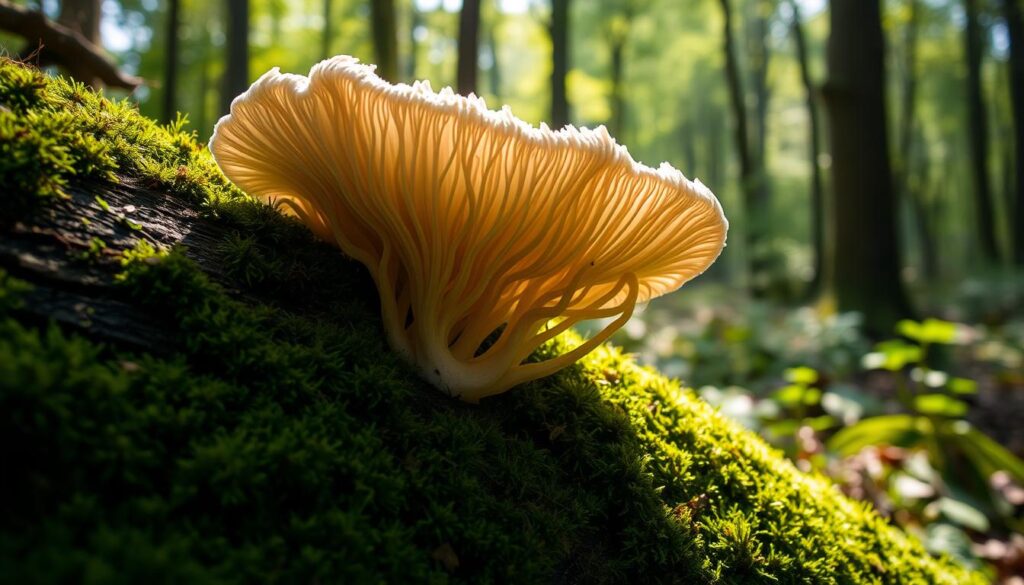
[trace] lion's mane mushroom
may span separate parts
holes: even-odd
[[[391,86],[354,58],[339,56],[315,65],[307,78],[271,70],[233,101],[230,114],[219,120],[209,147],[222,170],[240,188],[297,216],[314,232],[367,266],[379,290],[384,324],[390,344],[438,388],[471,403],[568,366],[601,343],[630,318],[635,305],[674,290],[707,268],[723,248],[728,224],[716,199],[699,181],[692,182],[666,163],[656,170],[639,164],[604,129],[531,127],[507,110],[489,111],[480,97],[461,97],[447,88],[435,93],[427,82]],[[592,319],[612,319],[596,335],[564,354],[537,362],[526,361],[535,349],[578,322]]]

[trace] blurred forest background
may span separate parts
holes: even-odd
[[[786,451],[800,467],[829,473],[849,494],[870,501],[895,521],[921,534],[933,551],[953,554],[1006,582],[1023,583],[1024,567],[1024,370],[1024,3],[1019,0],[320,0],[48,0],[40,2],[0,0],[0,43],[9,55],[63,70],[85,82],[136,102],[144,114],[172,123],[180,111],[203,140],[234,97],[271,66],[300,74],[331,54],[354,54],[394,83],[423,79],[483,96],[493,108],[508,103],[517,116],[534,124],[605,126],[637,159],[651,166],[665,159],[718,194],[732,225],[728,248],[716,265],[682,293],[655,301],[624,328],[615,341],[684,382]]]

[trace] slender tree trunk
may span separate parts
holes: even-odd
[[[760,296],[764,290],[761,275],[760,246],[765,210],[762,204],[757,165],[751,149],[750,132],[744,91],[736,49],[736,45],[733,27],[733,11],[729,0],[720,0],[723,17],[723,49],[725,56],[725,72],[733,120],[734,139],[740,167],[740,183],[746,221],[746,240],[752,284],[751,290],[755,296]]]
[[[1014,121],[1014,150],[1013,167],[1015,171],[1013,218],[1014,248],[1014,260],[1016,265],[1024,267],[1024,24],[1020,4],[1017,0],[1002,0],[1010,44],[1009,51],[1010,87],[1012,109]]]
[[[231,101],[238,95],[247,89],[249,81],[249,0],[228,0],[227,5],[228,9],[226,39],[227,48],[226,71],[224,77],[224,84],[221,97],[221,111],[224,115],[229,112]]]
[[[180,0],[169,0],[168,8],[165,53],[165,63],[163,95],[163,122],[172,122],[177,110],[177,101],[176,101],[178,81],[180,55],[179,42],[180,14],[181,4]]]
[[[407,80],[415,80],[420,51],[420,44],[417,38],[418,31],[424,24],[422,15],[416,7],[416,3],[412,2],[410,7],[411,13],[409,33],[410,50],[406,64],[405,76]]]
[[[625,139],[623,135],[624,129],[625,103],[623,82],[624,76],[624,64],[625,34],[620,37],[613,35],[610,48],[611,82],[611,119],[609,123],[610,134],[621,142]]]
[[[971,167],[974,178],[978,236],[982,254],[988,262],[998,262],[999,254],[996,234],[992,194],[988,169],[988,136],[986,107],[983,96],[982,79],[982,67],[984,48],[983,32],[978,17],[978,0],[965,0],[966,25],[965,34],[967,61],[967,93]]]
[[[897,135],[898,151],[894,157],[896,182],[899,187],[899,193],[906,201],[905,209],[912,214],[921,253],[922,274],[925,280],[934,280],[938,271],[934,235],[929,216],[929,210],[925,200],[927,187],[928,159],[926,149],[916,147],[915,138],[918,134],[916,119],[917,81],[917,40],[920,17],[919,0],[908,0],[909,17],[904,29],[904,54],[899,127]]]
[[[884,47],[879,0],[832,0],[830,13],[831,27],[827,58],[829,78],[825,91],[833,159],[832,168],[835,199],[830,220],[835,237],[833,287],[839,311],[857,311],[864,315],[866,329],[872,336],[890,335],[895,322],[910,313],[900,277],[900,248],[898,244],[897,217],[887,140],[884,81]]]
[[[387,80],[393,82],[397,81],[397,42],[396,21],[394,0],[370,0],[371,30],[378,75]]]
[[[199,97],[199,105],[196,115],[196,126],[200,132],[206,132],[208,128],[209,118],[210,70],[210,39],[208,34],[204,34],[202,41],[203,45],[200,61],[200,72],[198,93]]]
[[[71,29],[83,35],[88,41],[97,46],[101,46],[100,24],[101,12],[101,0],[62,0],[60,4],[60,10],[57,21]],[[85,70],[76,70],[75,78],[92,87],[99,87],[101,81],[95,75],[91,75]]]
[[[100,34],[101,0],[63,0],[60,4],[60,11],[58,17],[58,22],[83,35],[87,40],[96,45],[100,45]]]
[[[327,58],[333,55],[331,48],[333,33],[333,0],[323,0],[322,8],[323,26],[322,32],[320,53],[322,58]]]
[[[497,23],[493,23],[488,28],[486,43],[490,52],[492,59],[491,67],[488,71],[488,81],[490,90],[493,95],[500,100],[502,93],[502,84],[501,65],[499,57],[496,31]]]
[[[821,147],[820,140],[821,132],[816,100],[816,89],[810,73],[806,42],[798,0],[789,0],[792,12],[791,32],[795,44],[809,122],[809,150],[808,154],[811,173],[810,195],[811,217],[811,240],[813,252],[813,275],[808,291],[811,296],[819,294],[823,285],[826,248],[824,231],[825,223],[824,190],[819,162]]]
[[[550,31],[553,52],[552,57],[551,100],[551,127],[558,129],[570,123],[570,117],[566,83],[570,60],[569,29],[569,10],[570,0],[552,0],[552,13],[550,25]]]
[[[479,44],[480,12],[481,11],[480,0],[463,0],[459,23],[458,44],[457,85],[459,93],[465,95],[472,93],[477,93],[477,83]]]

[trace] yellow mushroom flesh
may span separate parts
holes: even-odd
[[[316,64],[308,78],[270,70],[233,102],[230,114],[219,120],[209,147],[223,172],[243,190],[296,216],[316,234],[367,266],[378,288],[388,342],[440,390],[471,402],[550,374],[578,360],[628,321],[636,305],[671,291],[705,270],[716,259],[725,243],[727,224],[717,199],[698,181],[692,182],[666,163],[656,170],[639,164],[601,128],[535,128],[515,118],[507,108],[491,112],[480,98],[455,95],[448,87],[435,94],[426,81],[407,86],[387,84],[354,58],[341,56]],[[537,363],[527,360],[538,347],[582,320],[611,319],[597,334],[564,354]]]

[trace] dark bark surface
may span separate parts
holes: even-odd
[[[760,174],[756,158],[751,147],[751,132],[746,103],[746,95],[739,65],[733,22],[734,18],[731,0],[720,0],[723,19],[723,50],[725,58],[725,72],[732,116],[735,147],[740,169],[740,184],[744,205],[744,216],[746,220],[746,243],[752,281],[751,291],[758,297],[763,292],[764,286],[759,281],[761,266],[759,259],[762,226],[760,222],[764,220],[763,192],[760,188]]]
[[[814,295],[820,292],[824,279],[826,248],[824,228],[825,224],[825,196],[819,161],[821,150],[820,138],[821,134],[817,105],[817,90],[810,73],[806,42],[799,5],[796,0],[791,0],[792,19],[790,26],[796,50],[802,83],[804,88],[809,127],[809,143],[808,160],[811,172],[810,196],[811,218],[811,241],[813,253],[813,278],[809,286],[809,294]]]
[[[1016,171],[1014,179],[1013,202],[1013,216],[1012,231],[1014,235],[1014,261],[1019,266],[1024,266],[1024,19],[1019,0],[1002,0],[1010,44],[1009,50],[1010,84],[1011,100],[1014,122],[1014,162],[1013,167]]]
[[[231,284],[218,260],[217,243],[224,237],[225,228],[203,218],[190,206],[178,198],[133,185],[87,184],[68,189],[69,198],[58,202],[35,216],[5,229],[0,241],[0,266],[15,276],[29,282],[33,287],[24,300],[23,316],[42,325],[51,320],[68,329],[78,330],[92,338],[142,350],[160,353],[171,348],[159,315],[147,314],[118,297],[114,276],[120,269],[120,255],[107,250],[118,250],[133,246],[140,240],[145,240],[157,247],[185,246],[186,254],[225,287]],[[107,210],[98,202],[97,197],[106,202]],[[103,242],[105,247],[97,249],[96,242]]]
[[[397,81],[398,63],[396,19],[394,0],[373,0],[370,4],[371,30],[377,68],[376,73],[381,77],[391,82]]]
[[[552,43],[551,113],[551,127],[557,129],[562,127],[570,122],[570,116],[566,85],[566,80],[569,69],[570,57],[569,34],[569,10],[570,0],[552,0],[552,13],[550,25],[550,32]]]
[[[965,0],[965,12],[966,16],[965,35],[967,66],[967,78],[966,82],[968,114],[968,127],[971,167],[974,181],[976,208],[976,223],[981,253],[988,262],[998,261],[999,253],[996,235],[991,183],[987,166],[989,147],[986,105],[984,100],[982,84],[982,64],[985,48],[982,28],[979,19],[979,9],[978,0]]]
[[[227,51],[226,68],[221,98],[221,111],[223,115],[229,112],[231,101],[249,87],[249,0],[227,0],[227,28],[226,39]]]
[[[15,5],[5,0],[0,0],[0,29],[20,36],[28,42],[21,56],[39,66],[60,65],[74,78],[95,88],[98,82],[108,87],[134,90],[142,80],[121,71],[116,64],[104,54],[103,49],[76,29],[50,20],[40,12]]]
[[[320,52],[322,57],[325,58],[332,56],[331,48],[333,33],[333,0],[323,0],[322,9],[322,17],[324,22],[322,31]]]
[[[168,122],[172,121],[176,113],[176,99],[180,56],[179,37],[181,0],[169,0],[165,46],[165,72],[163,92],[163,121]]]
[[[834,199],[830,222],[835,237],[833,287],[839,311],[857,311],[864,315],[866,329],[873,335],[890,335],[895,322],[910,312],[900,277],[900,250],[897,237],[897,215],[887,137],[884,86],[884,47],[879,0],[833,0],[831,4],[831,28],[827,59],[829,78],[825,93],[830,129]]]
[[[457,87],[460,94],[465,95],[478,92],[477,86],[479,46],[480,12],[480,0],[463,0],[462,8],[460,12],[458,40]]]

